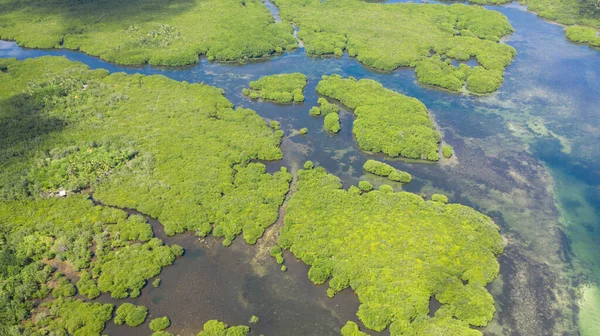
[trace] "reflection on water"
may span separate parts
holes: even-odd
[[[599,185],[600,164],[594,157],[600,145],[600,52],[566,42],[562,27],[540,20],[516,4],[504,7],[488,7],[505,13],[517,31],[505,41],[517,49],[519,55],[507,69],[505,83],[497,94],[485,97],[452,94],[418,85],[412,69],[401,69],[388,73],[376,72],[347,57],[308,58],[302,49],[267,60],[240,65],[211,63],[204,59],[196,66],[179,69],[116,66],[77,52],[21,49],[11,42],[0,42],[0,57],[28,58],[49,55],[59,55],[113,72],[159,74],[189,82],[202,82],[224,88],[226,96],[236,105],[252,108],[265,118],[278,120],[288,136],[283,142],[284,164],[295,171],[305,159],[313,160],[342,178],[345,186],[367,178],[377,185],[385,182],[362,172],[362,164],[369,158],[382,159],[414,176],[413,182],[397,188],[428,195],[435,192],[447,193],[452,201],[470,205],[490,215],[500,226],[508,244],[501,258],[501,276],[489,287],[497,301],[496,319],[484,330],[490,334],[543,335],[555,333],[576,334],[579,321],[589,336],[600,326],[597,320],[599,295],[593,284],[600,279],[599,215],[600,193]],[[228,250],[210,240],[198,242],[184,235],[173,239],[188,247],[189,255],[163,271],[160,289],[146,288],[137,301],[148,305],[153,316],[170,315],[179,331],[197,331],[205,319],[220,318],[231,324],[245,323],[253,313],[262,319],[256,330],[272,335],[323,334],[335,332],[347,319],[354,319],[356,304],[348,293],[348,304],[327,299],[322,288],[315,288],[306,281],[306,267],[291,262],[288,273],[281,273],[273,263],[263,263],[267,270],[261,278],[250,262],[254,250],[238,241]],[[308,116],[308,110],[318,101],[315,86],[322,75],[331,73],[378,80],[391,89],[418,98],[427,105],[444,135],[444,140],[455,148],[456,158],[436,164],[394,160],[359,151],[352,136],[353,115],[341,113],[342,131],[336,136],[322,131],[323,119]],[[299,71],[309,77],[305,104],[281,105],[248,100],[240,92],[251,81],[265,75]],[[583,309],[578,317],[576,305],[581,288],[591,288],[583,293]],[[107,329],[113,334],[131,334],[133,329],[111,327]],[[291,135],[303,126],[309,128],[308,136]]]

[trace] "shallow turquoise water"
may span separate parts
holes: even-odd
[[[385,74],[363,66],[349,57],[312,58],[305,55],[302,49],[267,60],[240,65],[212,63],[203,58],[197,66],[176,69],[117,66],[80,53],[63,50],[39,50],[23,49],[11,42],[0,42],[0,57],[32,58],[47,55],[57,55],[114,72],[158,74],[182,81],[201,82],[224,88],[225,94],[235,105],[252,108],[265,118],[278,120],[288,136],[284,142],[284,164],[292,169],[307,159],[317,162],[342,178],[346,187],[364,177],[377,185],[385,182],[362,174],[361,167],[366,159],[381,156],[365,153],[358,149],[351,133],[353,117],[349,112],[341,114],[342,130],[337,136],[322,132],[322,119],[309,117],[308,111],[318,98],[314,89],[321,75],[334,73],[359,78],[371,78],[382,82],[386,87],[419,99],[426,104],[444,134],[444,140],[455,148],[455,159],[437,164],[387,160],[396,167],[409,172],[416,178],[404,189],[418,193],[445,192],[451,201],[470,205],[490,215],[500,225],[508,243],[505,254],[501,256],[501,277],[489,287],[497,300],[498,316],[485,331],[491,334],[543,335],[563,331],[570,335],[578,332],[579,317],[576,308],[581,284],[593,284],[600,280],[600,181],[600,162],[594,159],[600,143],[600,52],[567,42],[560,26],[540,20],[520,6],[510,5],[503,7],[488,7],[505,13],[517,31],[504,42],[516,47],[519,55],[507,69],[504,84],[497,94],[485,97],[458,95],[417,85],[413,69],[400,69]],[[299,71],[309,76],[305,103],[285,106],[247,100],[241,93],[242,87],[264,75]],[[350,310],[328,305],[325,310],[337,316],[327,320],[327,332],[318,328],[310,329],[311,314],[324,314],[320,309],[303,308],[303,315],[281,320],[261,332],[276,334],[286,322],[305,326],[297,333],[336,333],[334,324],[346,319]],[[193,325],[210,318],[219,318],[232,323],[244,323],[244,313],[223,304],[214,317],[205,306],[185,313],[195,317]],[[588,297],[581,314],[584,332],[598,326],[595,296]],[[165,288],[158,306],[176,307],[175,296]],[[252,297],[265,284],[260,276],[254,284],[241,291]],[[310,133],[304,137],[290,134],[306,126]],[[276,303],[277,298],[264,298],[263,304]],[[175,265],[169,276],[176,278],[179,273]],[[171,288],[173,293],[194,288]],[[224,271],[212,270],[222,276],[232,275]],[[232,253],[231,260],[245,255]],[[182,330],[193,326],[179,325]],[[196,264],[188,262],[186,269]],[[315,306],[324,307],[315,300]]]

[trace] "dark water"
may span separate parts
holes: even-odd
[[[497,302],[497,317],[483,332],[492,335],[521,335],[578,334],[591,335],[600,327],[600,294],[595,285],[600,278],[600,164],[594,157],[600,146],[600,52],[567,42],[561,26],[543,21],[516,4],[503,7],[488,7],[504,13],[517,31],[504,42],[516,47],[519,55],[507,69],[504,86],[496,94],[485,97],[451,94],[417,84],[412,68],[386,73],[374,71],[345,56],[324,58],[307,57],[302,49],[267,60],[240,65],[211,63],[204,59],[196,66],[179,69],[117,66],[77,52],[21,49],[12,42],[0,42],[0,57],[30,58],[45,55],[58,55],[113,72],[160,74],[180,81],[203,82],[225,89],[225,94],[235,105],[252,108],[265,118],[278,120],[286,133],[283,164],[294,170],[309,158],[341,177],[346,187],[364,177],[376,185],[387,182],[362,173],[361,166],[367,158],[383,159],[415,176],[404,189],[423,194],[446,193],[451,201],[470,205],[488,214],[500,225],[507,242],[505,253],[500,257],[501,276],[489,287]],[[245,246],[239,240],[230,248],[221,248],[212,240],[200,242],[184,235],[173,239],[191,251],[160,275],[164,282],[159,289],[145,288],[137,302],[146,304],[154,316],[169,315],[174,320],[174,329],[184,332],[197,331],[204,321],[215,317],[231,324],[246,323],[252,314],[261,317],[255,332],[271,335],[315,335],[336,333],[346,320],[354,318],[357,303],[350,292],[331,301],[324,295],[325,289],[312,286],[306,278],[306,266],[290,261],[288,272],[282,273],[272,260],[255,262],[256,249]],[[392,160],[362,152],[357,147],[351,132],[353,117],[349,112],[341,115],[342,132],[334,136],[322,131],[322,119],[310,117],[308,111],[318,98],[314,89],[321,75],[334,73],[378,80],[388,88],[419,99],[426,104],[448,143],[455,148],[455,157],[437,164]],[[309,77],[305,103],[285,106],[253,101],[243,97],[240,90],[263,75],[297,71]],[[106,331],[112,335],[145,333],[148,329],[117,328],[111,324]],[[306,136],[294,135],[294,131],[306,126],[310,132]]]

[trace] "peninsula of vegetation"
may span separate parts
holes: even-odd
[[[401,156],[406,158],[439,161],[438,144],[441,140],[441,135],[435,128],[425,105],[418,100],[384,88],[381,84],[373,80],[367,79],[358,80],[351,78],[345,79],[338,75],[323,76],[316,89],[319,94],[338,100],[344,105],[353,110],[356,117],[353,127],[353,132],[360,148],[367,151],[380,152],[393,157]]]
[[[0,38],[14,40],[23,46],[31,48],[60,48],[75,49],[111,62],[122,64],[144,64],[178,66],[196,63],[199,55],[206,55],[209,60],[226,61],[241,61],[268,56],[274,53],[297,48],[297,42],[292,34],[293,30],[290,25],[277,23],[260,0],[219,0],[163,1],[159,0],[141,1],[86,1],[70,0],[49,2],[42,0],[24,1],[0,0]]]
[[[223,238],[227,246],[240,233],[248,243],[254,243],[278,217],[278,210],[288,190],[291,176],[284,168],[273,174],[266,173],[266,165],[252,161],[281,159],[282,155],[279,145],[284,132],[270,128],[253,110],[233,108],[220,89],[204,85],[177,82],[161,76],[110,74],[104,70],[90,70],[85,66],[55,56],[23,61],[0,59],[0,192],[0,334],[7,335],[33,332],[81,335],[99,335],[115,307],[69,298],[77,292],[91,301],[105,291],[115,298],[138,297],[143,286],[185,252],[178,245],[168,246],[153,236],[152,229],[141,216],[129,216],[124,211],[93,203],[88,194],[104,204],[122,208],[133,208],[162,221],[166,233],[170,235],[188,230],[202,237],[210,233]],[[145,319],[145,309],[123,305],[117,311],[118,321],[135,326]],[[69,274],[59,274],[52,265],[61,265]],[[42,306],[36,304],[51,293],[56,300],[48,298]]]
[[[363,166],[364,170],[375,175],[386,177],[393,181],[404,183],[408,183],[412,180],[412,176],[408,173],[397,169],[386,163],[374,160],[367,160]]]
[[[292,73],[290,74],[279,74],[262,77],[259,80],[250,82],[250,89],[247,88],[243,89],[243,94],[253,99],[271,100],[280,103],[285,104],[295,102],[304,102],[304,97],[303,92],[307,82],[307,78],[304,74],[298,73]]]
[[[402,66],[416,67],[419,82],[454,91],[461,91],[465,82],[467,90],[476,93],[488,93],[497,90],[503,82],[503,72],[516,55],[515,49],[498,41],[514,31],[504,14],[482,8],[457,4],[451,6],[419,4],[380,4],[357,0],[322,1],[318,0],[274,0],[281,10],[282,18],[295,24],[300,28],[299,37],[303,40],[308,54],[317,55],[333,54],[341,56],[344,51],[364,64],[383,70],[392,70]],[[444,59],[467,60],[474,57],[480,65],[472,69],[466,65],[458,67],[440,61],[440,56]],[[431,51],[437,55],[431,56]]]
[[[390,186],[384,185],[379,190],[365,191],[353,186],[348,190],[343,190],[340,179],[327,173],[322,167],[312,168],[312,163],[307,162],[304,170],[300,170],[297,190],[289,201],[279,242],[281,247],[287,249],[310,266],[308,276],[316,284],[328,283],[330,296],[350,286],[356,292],[361,303],[357,315],[368,328],[379,331],[389,326],[392,335],[482,335],[470,326],[484,326],[493,318],[495,302],[484,286],[498,275],[499,265],[495,257],[503,251],[503,243],[497,227],[490,218],[466,206],[424,200],[419,196],[405,192],[394,193]],[[429,312],[430,297],[436,298],[442,305],[436,312]],[[359,335],[358,329],[351,324],[344,327],[346,335]]]

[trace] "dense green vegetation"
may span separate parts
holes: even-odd
[[[600,47],[600,38],[596,29],[588,27],[576,26],[569,26],[565,28],[566,37],[573,42],[589,44],[591,46],[596,47]]]
[[[445,158],[450,158],[453,154],[453,148],[449,145],[444,145],[442,149],[442,153]]]
[[[246,326],[232,326],[230,327],[226,324],[217,320],[210,320],[204,324],[203,330],[197,336],[245,336],[250,332],[250,328]]]
[[[92,192],[97,201],[122,208],[134,208],[161,220],[168,235],[190,230],[199,235],[213,234],[225,238],[224,243],[229,243],[241,232],[247,242],[254,243],[277,218],[279,206],[288,190],[291,176],[285,169],[268,175],[264,164],[251,161],[281,159],[279,146],[283,131],[271,129],[255,112],[245,109],[234,110],[220,89],[198,84],[179,83],[160,76],[110,74],[103,70],[92,71],[80,64],[62,58],[44,57],[25,61],[0,59],[0,174],[0,335],[17,335],[39,330],[82,329],[81,335],[99,335],[105,321],[99,312],[93,321],[84,320],[68,309],[94,310],[97,305],[62,298],[48,303],[51,314],[44,318],[35,308],[38,299],[74,295],[75,283],[80,294],[92,300],[107,291],[115,298],[136,297],[146,283],[185,251],[178,245],[168,246],[153,236],[152,229],[142,216],[129,216],[124,211],[94,204],[87,194]],[[65,277],[57,273],[50,264],[59,265]]]
[[[106,323],[111,319],[114,305],[110,304],[91,303],[69,298],[66,299],[59,299],[46,303],[42,305],[43,309],[36,316],[34,324],[38,333],[33,335],[67,335],[80,336],[101,335]]]
[[[162,316],[164,317],[156,318],[152,319],[149,325],[150,329],[153,331],[159,331],[165,329],[170,326],[170,319],[166,316]]]
[[[356,80],[351,78],[345,79],[337,75],[323,77],[316,88],[319,94],[338,100],[346,106],[354,110],[356,119],[353,125],[353,132],[360,148],[367,151],[381,152],[393,157],[400,156],[416,159],[424,159],[432,161],[439,161],[438,147],[441,137],[430,118],[425,105],[418,100],[384,88],[380,83],[369,79]]]
[[[514,31],[504,14],[475,6],[456,4],[450,6],[421,4],[380,4],[357,0],[322,1],[318,0],[274,0],[280,8],[282,18],[299,26],[299,38],[303,40],[308,54],[317,55],[332,54],[341,55],[344,50],[364,64],[383,70],[392,70],[402,66],[418,67],[418,82],[460,92],[467,77],[475,76],[467,90],[477,93],[486,93],[494,91],[502,84],[504,69],[516,55],[515,49],[498,41]],[[440,57],[461,60],[476,59],[481,66],[477,72],[468,72],[464,66],[459,68],[438,62]],[[437,53],[432,58],[430,51]]]
[[[341,128],[340,123],[339,115],[336,111],[332,113],[328,113],[324,118],[324,127],[327,131],[335,133],[339,132]]]
[[[115,1],[59,0],[55,1],[33,0],[29,1],[11,0],[0,0],[0,38],[14,40],[23,46],[34,48],[61,48],[76,49],[111,62],[123,64],[143,64],[178,66],[197,62],[199,54],[206,55],[210,60],[227,61],[243,61],[250,58],[265,57],[274,53],[297,48],[297,43],[292,34],[292,27],[286,24],[277,24],[265,6],[258,0],[195,0],[185,1],[177,0],[166,2],[158,0],[142,1]]]
[[[369,335],[365,333],[361,331],[360,331],[358,326],[355,322],[349,321],[348,321],[341,330],[341,335],[344,336],[367,336]]]
[[[374,160],[367,160],[363,166],[363,169],[367,172],[380,176],[388,177],[390,180],[399,182],[404,183],[408,183],[412,180],[412,176],[408,173],[397,169],[386,163]]]
[[[446,204],[447,203],[448,203],[448,197],[442,194],[433,194],[431,198],[432,201]]]
[[[300,102],[304,101],[303,91],[307,82],[307,78],[304,74],[298,73],[291,73],[289,74],[280,74],[265,76],[256,81],[250,82],[250,89],[244,89],[243,94],[253,99],[261,98],[265,100],[270,100],[285,104],[285,103]]]
[[[145,321],[148,311],[145,306],[137,306],[130,303],[124,303],[117,308],[115,317],[114,318],[114,323],[120,325],[126,323],[128,326],[135,327],[141,324]]]
[[[308,276],[316,285],[329,281],[330,294],[334,294],[348,287],[355,291],[361,303],[357,315],[368,328],[380,331],[390,326],[391,335],[482,335],[479,330],[469,329],[469,325],[482,326],[491,320],[495,310],[493,298],[484,287],[498,275],[499,266],[495,256],[503,251],[503,243],[497,227],[490,218],[466,206],[427,201],[417,195],[405,192],[394,193],[390,186],[367,192],[366,188],[343,190],[340,179],[328,173],[321,167],[311,169],[312,163],[299,172],[297,189],[288,204],[279,243],[310,266]],[[428,316],[430,296],[435,297],[442,305],[432,317]]]

